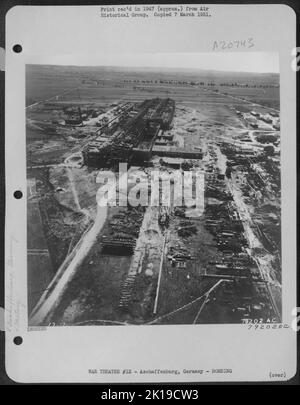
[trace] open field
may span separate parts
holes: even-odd
[[[278,75],[272,74],[239,73],[194,71],[175,71],[155,70],[147,71],[135,68],[75,67],[51,66],[27,65],[27,79],[26,106],[50,98],[68,91],[74,90],[64,96],[59,101],[74,101],[87,103],[104,104],[112,103],[122,99],[133,101],[155,97],[172,97],[175,101],[198,102],[208,103],[213,102],[221,103],[223,98],[208,91],[215,90],[240,97],[269,106],[279,106],[278,102],[279,98]],[[189,83],[201,82],[205,85],[196,86]],[[243,87],[231,86],[235,83],[250,87]],[[75,89],[80,86],[80,99]],[[171,84],[172,81],[179,81],[185,84]],[[255,79],[256,88],[251,88]],[[263,88],[258,86],[276,86]],[[229,86],[222,86],[225,82]],[[169,83],[160,83],[165,80]],[[214,86],[208,85],[214,82]]]
[[[28,203],[28,224],[27,228],[28,242],[27,246],[28,252],[28,259],[27,263],[29,284],[28,285],[28,301],[29,311],[33,308],[41,294],[47,287],[53,276],[53,271],[51,259],[49,253],[46,239],[44,234],[42,220],[40,214],[39,206],[37,202],[32,201]]]

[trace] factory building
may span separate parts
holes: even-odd
[[[175,101],[169,98],[165,99],[155,98],[156,99],[145,100],[140,104],[134,114],[128,114],[120,119],[117,128],[111,129],[108,137],[108,141],[102,143],[95,140],[91,142],[87,146],[83,151],[84,161],[86,165],[96,167],[108,167],[119,162],[141,162],[149,160],[152,155],[152,150],[158,134],[166,130],[170,129],[175,111]]]

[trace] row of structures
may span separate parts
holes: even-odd
[[[263,114],[253,110],[249,112],[242,112],[238,110],[236,110],[237,115],[242,118],[243,118],[249,123],[251,127],[255,129],[259,129],[261,125],[261,123],[267,124],[272,127],[276,130],[280,131],[280,120],[279,113],[275,111],[271,111],[267,113]]]
[[[135,106],[133,105],[130,110],[126,110],[120,118],[115,126],[111,128],[106,128],[105,132],[99,136],[96,140],[91,141],[84,150],[83,153],[85,164],[96,167],[107,167],[121,162],[140,161],[145,161],[151,159],[152,150],[155,140],[158,135],[159,131],[170,129],[173,119],[175,111],[175,101],[169,98],[164,99],[156,98],[155,99],[145,100],[140,104]]]

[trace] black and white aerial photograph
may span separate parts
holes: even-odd
[[[265,324],[282,322],[281,260],[280,76],[278,54],[271,52],[217,52],[180,55],[138,55],[134,58],[115,58],[112,65],[90,64],[88,60],[81,60],[76,64],[26,64],[26,156],[27,178],[27,283],[29,327],[56,326],[84,326],[242,324],[251,319],[261,319]]]

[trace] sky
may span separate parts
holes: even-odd
[[[30,63],[60,65],[89,66],[108,66],[131,67],[164,68],[177,68],[181,69],[186,68],[204,70],[213,70],[235,72],[279,73],[279,59],[277,53],[267,52],[212,52],[208,53],[155,53],[115,54],[89,55],[79,56],[73,55],[58,57],[51,56],[51,59],[44,56],[43,60],[30,60]]]

